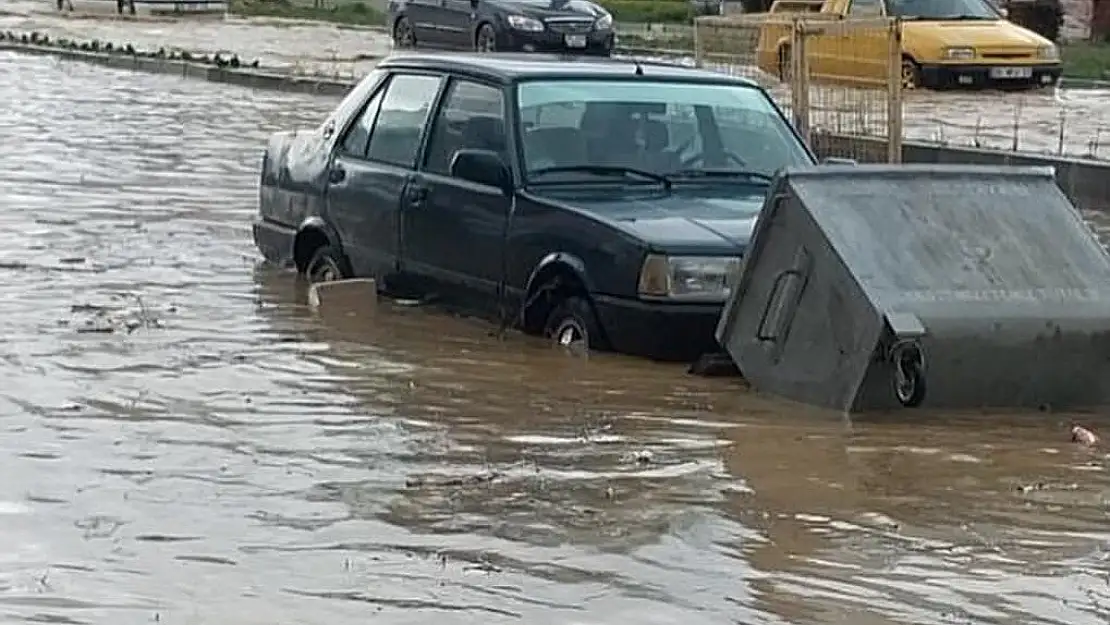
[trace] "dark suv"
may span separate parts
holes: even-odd
[[[253,231],[258,246],[270,261],[292,265],[315,281],[369,275],[388,293],[435,295],[444,305],[518,326],[527,332],[660,359],[692,360],[717,350],[714,328],[774,173],[782,167],[813,164],[813,156],[763,89],[743,79],[689,68],[603,59],[538,55],[405,53],[390,56],[356,87],[318,129],[275,134],[265,153],[261,178],[261,211]]]
[[[394,44],[399,48],[425,47],[458,50],[580,53],[607,56],[611,54],[615,40],[612,17],[603,7],[588,0],[391,0],[388,9]]]

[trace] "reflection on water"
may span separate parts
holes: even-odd
[[[851,422],[754,396],[730,380],[692,378],[676,368],[617,357],[576,358],[520,336],[492,339],[488,325],[417,308],[382,307],[371,316],[322,321],[305,307],[303,287],[288,273],[259,266],[249,237],[259,153],[268,132],[317,119],[333,101],[261,93],[0,54],[0,97],[9,105],[0,120],[0,324],[5,342],[0,354],[0,620],[71,623],[326,623],[384,622],[675,623],[1105,623],[1109,613],[1106,453],[1067,443],[1067,419],[1058,416],[922,415]]]

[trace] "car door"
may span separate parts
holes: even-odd
[[[327,194],[327,218],[336,229],[356,275],[387,280],[398,272],[400,260],[400,209],[402,198],[414,173],[417,156],[432,105],[442,85],[442,75],[417,73],[396,73],[369,100],[361,113],[340,139],[330,167]]]
[[[476,8],[477,2],[470,0],[439,0],[441,6],[438,23],[441,30],[441,35],[446,46],[455,49],[464,49],[469,50],[474,48],[473,33],[471,28]]]
[[[811,76],[827,81],[876,81],[876,86],[880,86],[885,79],[888,70],[889,44],[885,36],[877,36],[881,31],[877,25],[852,28],[851,20],[876,20],[883,17],[883,0],[849,0],[846,15],[847,21],[831,32],[811,37],[806,45]]]
[[[414,178],[411,197],[415,199],[402,206],[402,237],[405,269],[446,300],[481,313],[497,314],[504,272],[504,234],[512,203],[500,189],[452,177],[449,170],[454,153],[461,148],[489,149],[498,152],[508,162],[505,102],[502,87],[454,77],[449,83],[441,104],[432,122],[422,165]]]
[[[414,34],[419,45],[438,47],[443,46],[443,34],[440,26],[442,6],[440,0],[408,0],[404,6],[404,14],[411,23],[414,29]]]

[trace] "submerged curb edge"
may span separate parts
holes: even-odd
[[[118,69],[163,74],[259,89],[342,97],[356,84],[357,80],[332,79],[321,77],[301,76],[255,69],[235,69],[188,61],[134,56],[127,54],[84,51],[3,40],[0,44],[0,50],[9,50],[18,52],[76,60]]]

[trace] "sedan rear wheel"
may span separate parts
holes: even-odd
[[[495,52],[497,47],[496,44],[496,33],[493,27],[489,24],[482,24],[478,30],[475,37],[475,50],[481,52]]]
[[[329,282],[349,278],[351,274],[346,259],[336,249],[329,245],[324,245],[317,249],[305,268],[304,274],[311,283]]]

